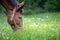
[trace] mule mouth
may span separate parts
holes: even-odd
[[[24,30],[24,27],[18,27],[12,30],[16,31],[19,30]]]

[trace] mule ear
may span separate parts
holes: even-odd
[[[21,10],[24,6],[24,1],[22,2],[18,5],[17,11]]]
[[[24,7],[24,1],[19,4],[19,5],[21,9]]]

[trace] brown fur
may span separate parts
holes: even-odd
[[[17,28],[23,28],[23,21],[22,21],[22,9],[24,5],[24,1],[22,3],[19,4],[18,8],[16,8],[12,5],[12,3],[10,2],[10,0],[0,0],[0,3],[6,10],[7,11],[7,20],[8,20],[8,22],[11,26],[13,30],[16,30]],[[15,9],[15,12],[13,13],[13,11]],[[12,18],[12,21],[11,18]],[[15,14],[13,15],[13,14]],[[13,17],[12,17],[13,16]]]

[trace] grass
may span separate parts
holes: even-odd
[[[30,15],[28,14],[28,15],[23,15],[24,29],[23,31],[19,30],[15,32],[12,31],[12,29],[11,29],[10,25],[7,23],[6,16],[3,15],[2,14],[0,14],[0,40],[60,40],[60,13],[39,13],[39,12],[38,13],[34,11],[32,12],[31,13],[33,13],[33,14]],[[28,13],[28,12],[25,12]],[[30,13],[30,12],[29,12]],[[35,14],[34,13],[35,13]]]

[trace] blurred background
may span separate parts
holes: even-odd
[[[40,11],[41,12],[59,12],[60,10],[60,0],[25,0],[25,7],[23,8],[28,9],[35,10],[35,9]],[[22,2],[24,0],[19,0],[17,1]],[[1,6],[0,5],[0,9],[3,10]]]
[[[24,27],[24,31],[19,30],[15,32],[13,32],[10,26],[7,22],[6,10],[0,5],[0,40],[60,40],[60,0],[25,0],[25,5],[23,9],[24,9],[23,18]],[[17,0],[21,3],[23,0]]]
[[[55,12],[59,12],[60,10],[60,0],[25,0],[25,8],[28,9],[33,9],[31,10],[35,9],[33,10],[37,9],[35,10],[40,9],[39,11],[40,11],[43,12],[41,11],[45,12],[49,12],[47,11],[52,12],[50,11]],[[18,1],[20,2],[21,0]]]

